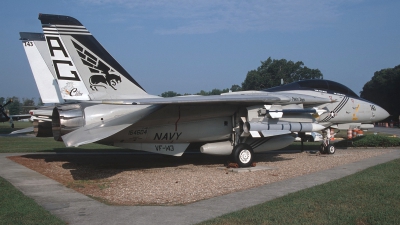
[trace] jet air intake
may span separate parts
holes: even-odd
[[[249,135],[250,133],[252,137],[266,137],[279,135],[288,134],[292,132],[306,132],[319,131],[325,128],[325,127],[319,124],[313,123],[303,123],[299,122],[293,123],[286,123],[274,124],[258,122],[244,122],[243,127],[244,135]]]
[[[70,105],[65,105],[53,108],[52,119],[52,130],[53,136],[56,141],[60,141],[62,140],[61,136],[71,132],[85,125],[83,110],[80,104],[72,104]]]

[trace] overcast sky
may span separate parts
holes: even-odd
[[[364,84],[371,79],[375,71],[400,65],[400,1],[390,0],[377,1],[367,0],[328,0],[324,1],[304,0],[289,1],[285,0],[249,0],[245,1],[213,0],[159,0],[153,1],[117,0],[45,0],[35,1],[4,1],[0,10],[1,26],[0,41],[1,67],[0,97],[17,96],[21,98],[29,98],[33,97],[37,100],[39,96],[28,62],[19,37],[19,32],[42,32],[40,22],[37,18],[39,13],[67,15],[77,18],[141,85],[149,93],[158,95],[166,91],[174,91],[180,93],[194,93],[204,90],[230,88],[232,84],[242,84],[248,71],[255,69],[267,58],[301,61],[309,68],[321,70],[325,79],[336,81],[347,86],[357,93],[361,91]]]

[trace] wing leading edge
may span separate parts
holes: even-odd
[[[275,104],[280,104],[284,105],[289,104],[316,104],[331,103],[333,100],[313,96],[297,94],[279,94],[275,93],[273,94],[267,93],[263,94],[235,94],[225,95],[203,96],[184,96],[165,98],[155,98],[133,99],[111,100],[103,100],[102,103],[105,104],[128,105],[157,105],[180,104],[219,104],[223,103],[232,104],[239,104],[241,105],[245,104],[249,105],[256,104],[264,104],[268,103]]]

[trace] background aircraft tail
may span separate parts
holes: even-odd
[[[51,61],[44,35],[43,33],[36,33],[20,32],[20,40],[21,40],[29,62],[41,98],[43,103],[60,103],[64,102],[62,98],[54,72]]]
[[[43,30],[51,60],[54,68],[54,72],[61,90],[61,94],[64,99],[85,100],[120,99],[145,97],[148,96],[145,91],[128,73],[101,45],[83,25],[73,17],[57,15],[39,14],[39,20],[41,20]]]

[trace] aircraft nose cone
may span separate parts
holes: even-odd
[[[385,119],[391,115],[386,111],[386,110],[381,107],[378,106],[376,112],[376,116],[375,114],[376,121],[380,121]]]

